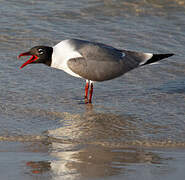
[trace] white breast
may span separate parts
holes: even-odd
[[[55,68],[60,69],[71,75],[76,77],[80,77],[81,78],[79,75],[73,72],[69,69],[67,65],[67,61],[72,58],[76,58],[81,57],[83,56],[77,51],[76,52],[72,44],[70,44],[70,40],[65,40],[63,41],[62,41],[53,47],[52,61],[51,66],[51,67]]]

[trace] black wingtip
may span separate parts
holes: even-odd
[[[165,56],[164,58],[167,58],[172,56],[176,54],[173,53],[169,53],[171,54],[161,54]]]
[[[147,61],[146,63],[142,64],[142,66],[149,64],[154,63],[161,60],[172,56],[176,54],[172,53],[168,53],[170,54],[153,54],[152,58]]]

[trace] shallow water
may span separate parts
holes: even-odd
[[[73,1],[69,0],[63,1],[6,1],[2,0],[0,8],[0,51],[0,93],[0,171],[2,179],[89,179],[176,179],[181,179],[185,178],[184,168],[185,158],[184,154],[185,142],[185,62],[184,58],[185,36],[184,32],[185,26],[185,0],[148,1],[144,0],[138,1],[98,1]],[[40,44],[52,46],[62,40],[70,37],[102,42],[120,48],[144,52],[163,53],[175,53],[176,55],[163,61],[159,64],[144,67],[134,70],[115,80],[95,84],[93,105],[84,105],[83,100],[85,81],[70,76],[61,71],[49,68],[43,65],[30,65],[21,70],[19,68],[24,61],[17,60],[17,55],[33,46]]]

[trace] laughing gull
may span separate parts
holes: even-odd
[[[17,57],[26,56],[31,56],[31,58],[23,64],[20,68],[32,63],[43,63],[51,67],[56,68],[62,70],[71,75],[76,77],[86,79],[85,94],[85,103],[92,103],[93,86],[93,82],[99,82],[112,79],[118,77],[135,68],[154,63],[162,59],[170,57],[175,54],[160,54],[144,53],[138,52],[119,49],[113,47],[105,44],[76,39],[68,39],[60,42],[53,47],[45,46],[36,46],[32,48],[27,52],[22,53]],[[89,93],[89,100],[88,97],[88,91]]]

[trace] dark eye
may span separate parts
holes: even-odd
[[[43,54],[43,52],[44,54],[43,49],[38,49],[39,54]]]

